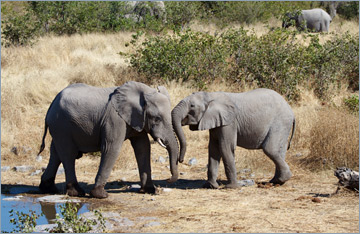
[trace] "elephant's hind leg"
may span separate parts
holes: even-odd
[[[78,183],[76,176],[75,169],[75,161],[78,155],[78,151],[76,147],[73,142],[66,140],[64,138],[60,140],[60,143],[55,142],[55,147],[60,159],[62,162],[65,170],[66,184],[66,193],[70,196],[85,196],[85,192],[80,186]]]
[[[61,162],[58,156],[54,146],[53,142],[51,142],[50,151],[50,157],[48,165],[45,171],[41,177],[41,182],[39,186],[39,189],[44,193],[54,194],[58,193],[58,190],[55,185],[55,179],[58,168]]]
[[[272,134],[270,133],[267,140],[265,145],[263,146],[263,150],[266,155],[274,162],[276,168],[275,169],[275,173],[274,177],[270,180],[270,183],[279,184],[283,184],[291,178],[292,174],[288,165],[285,161],[285,156],[287,148],[287,138],[286,138],[279,134]]]

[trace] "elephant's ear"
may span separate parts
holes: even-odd
[[[115,90],[111,97],[110,101],[113,107],[123,120],[134,129],[139,132],[143,130],[145,122],[145,114],[144,107],[145,107],[144,92],[143,87],[146,85],[131,81],[126,83]]]
[[[169,100],[170,103],[170,96],[167,90],[164,86],[158,86],[157,88],[158,92],[166,96]]]
[[[218,127],[232,124],[236,117],[236,115],[238,111],[236,106],[233,101],[226,97],[222,98],[220,98],[210,101],[206,110],[203,116],[199,122],[198,130],[205,130],[212,129]]]

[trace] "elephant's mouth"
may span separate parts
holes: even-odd
[[[187,116],[181,121],[181,125],[184,126],[188,123],[189,119]]]
[[[156,140],[160,146],[161,146],[166,149],[167,147],[166,146],[160,138],[157,138]]]
[[[198,124],[194,125],[189,125],[189,129],[192,131],[197,131],[199,126]]]

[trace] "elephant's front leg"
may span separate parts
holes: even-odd
[[[228,125],[217,129],[216,132],[215,132],[218,138],[219,150],[223,160],[225,172],[226,176],[228,180],[228,184],[224,187],[229,188],[236,188],[240,187],[240,185],[237,181],[236,176],[235,157],[236,138],[237,134],[236,129],[237,128],[232,125]]]
[[[102,149],[101,160],[99,168],[97,175],[95,179],[95,185],[93,189],[91,190],[90,194],[92,197],[99,198],[107,198],[109,194],[105,191],[104,187],[109,177],[113,167],[120,152],[121,147],[123,142],[123,140],[109,142],[105,140],[103,143]]]
[[[155,193],[155,187],[152,181],[151,176],[151,165],[150,156],[151,152],[150,147],[150,142],[148,136],[144,131],[141,135],[134,137],[130,138],[131,143],[135,154],[139,170],[141,187],[140,192],[147,193]]]
[[[210,137],[208,149],[208,157],[209,155],[208,162],[208,180],[203,186],[203,188],[211,188],[216,189],[220,186],[219,185],[216,180],[218,175],[218,169],[220,161],[221,156],[219,150],[218,142],[217,141],[213,136],[210,130]]]

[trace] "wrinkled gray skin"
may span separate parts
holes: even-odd
[[[320,32],[328,32],[329,30],[329,26],[332,20],[329,14],[323,10],[321,9],[312,9],[310,10],[302,10],[299,14],[293,13],[287,13],[283,22],[282,26],[283,28],[287,28],[291,25],[290,21],[293,20],[295,21],[297,29],[301,31],[308,29],[311,31]]]
[[[282,184],[289,180],[292,175],[288,165],[285,161],[285,154],[290,144],[295,128],[295,118],[293,112],[287,102],[277,92],[267,89],[256,89],[252,91],[241,93],[211,92],[197,92],[183,99],[172,111],[172,116],[173,126],[180,143],[180,154],[179,161],[183,162],[186,149],[186,140],[181,126],[188,125],[191,130],[209,130],[210,136],[208,151],[209,158],[208,165],[208,180],[203,187],[212,188],[218,188],[217,178],[220,159],[222,157],[225,168],[225,172],[229,183],[225,186],[229,188],[234,188],[239,186],[236,179],[236,172],[234,154],[234,149],[238,146],[248,149],[263,149],[264,153],[274,162],[276,167],[274,176],[270,182],[277,184]],[[289,142],[287,141],[291,132],[291,137]]]
[[[162,1],[150,1],[152,2],[146,1],[126,1],[125,4],[125,11],[129,13],[125,14],[125,18],[129,18],[134,20],[135,22],[139,22],[144,20],[147,14],[148,15],[154,17],[157,19],[161,19],[165,24],[166,20],[166,16],[165,3]]]
[[[178,168],[177,164],[179,150],[177,141],[172,128],[170,98],[165,87],[159,86],[157,90],[140,83],[130,81],[119,87],[107,88],[99,88],[81,84],[73,84],[64,89],[56,96],[48,110],[45,121],[45,130],[40,152],[46,147],[44,141],[48,127],[52,138],[50,153],[50,159],[47,167],[41,178],[40,189],[46,193],[58,193],[54,183],[58,166],[62,163],[65,169],[67,194],[71,196],[85,196],[84,190],[79,186],[75,172],[75,160],[81,157],[83,153],[101,151],[101,161],[95,181],[95,186],[91,191],[90,195],[97,198],[106,198],[108,195],[104,188],[121,148],[123,142],[127,139],[131,141],[137,161],[140,176],[141,192],[155,193],[155,188],[151,179],[150,154],[150,144],[147,132],[151,135],[155,141],[167,149],[170,159],[170,168],[172,176],[169,182],[175,182],[178,177]]]

